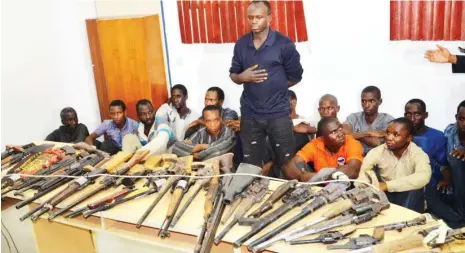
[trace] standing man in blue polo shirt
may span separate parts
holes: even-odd
[[[295,140],[293,134],[293,125],[290,116],[290,108],[288,88],[301,81],[303,71],[300,61],[300,56],[296,49],[295,44],[286,36],[270,28],[271,14],[271,7],[269,1],[251,1],[248,7],[247,18],[251,31],[236,42],[230,70],[230,79],[237,84],[245,86],[241,99],[241,130],[240,135],[242,139],[244,162],[263,167],[267,135],[271,143],[276,159],[276,163],[279,167],[295,156]]]

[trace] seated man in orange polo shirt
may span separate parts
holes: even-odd
[[[350,135],[345,135],[341,124],[336,117],[324,117],[318,124],[318,128],[321,132],[322,136],[314,139],[303,147],[292,159],[283,166],[284,175],[289,179],[297,179],[304,182],[309,181],[319,170],[326,168],[335,168],[339,171],[344,173],[350,178],[354,179],[358,177],[363,158],[363,152],[362,145]],[[305,171],[306,164],[313,161],[315,172]]]

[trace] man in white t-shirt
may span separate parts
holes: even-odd
[[[156,117],[164,117],[168,119],[168,122],[176,137],[176,140],[183,141],[185,133],[190,123],[196,120],[201,116],[197,113],[188,108],[186,102],[188,98],[188,94],[187,90],[185,86],[181,84],[177,84],[172,87],[171,92],[171,97],[168,103],[163,104],[156,112]]]

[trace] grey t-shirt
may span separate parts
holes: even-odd
[[[371,125],[366,122],[364,112],[353,113],[349,115],[344,123],[350,125],[353,133],[365,132],[368,131],[383,130],[387,128],[388,123],[394,119],[394,117],[386,113],[378,113],[377,117]],[[364,154],[366,154],[373,148],[363,143],[362,143],[363,149]]]

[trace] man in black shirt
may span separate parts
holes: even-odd
[[[295,44],[286,36],[270,28],[271,16],[271,9],[269,1],[250,1],[247,12],[247,18],[251,31],[236,42],[230,70],[230,78],[235,84],[243,85],[244,89],[241,98],[241,113],[240,132],[244,157],[244,162],[262,167],[265,159],[266,137],[269,139],[279,167],[295,155],[295,140],[293,134],[293,125],[290,116],[290,106],[288,88],[300,82],[302,78],[303,69],[300,63],[300,56],[296,49]]]
[[[46,141],[62,142],[67,143],[74,143],[83,142],[89,134],[87,127],[84,124],[78,123],[78,119],[76,111],[70,107],[65,107],[60,113],[61,121],[63,125],[51,133],[46,137]]]

